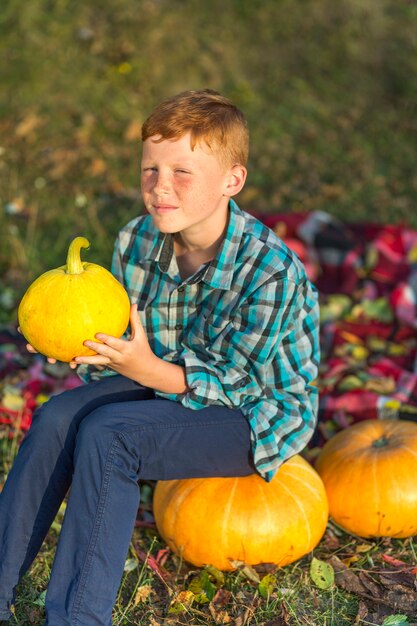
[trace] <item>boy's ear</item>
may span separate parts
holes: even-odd
[[[224,195],[232,197],[233,196],[240,192],[244,185],[246,180],[247,172],[246,168],[242,165],[236,163],[230,170],[226,183]]]

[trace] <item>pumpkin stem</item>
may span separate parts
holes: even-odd
[[[71,243],[69,247],[67,256],[66,273],[69,274],[81,274],[84,270],[80,254],[81,248],[89,248],[90,244],[88,240],[84,237],[76,237]]]
[[[380,438],[373,441],[372,443],[372,447],[376,448],[380,448],[388,446],[389,442],[389,439],[383,436],[380,437]]]

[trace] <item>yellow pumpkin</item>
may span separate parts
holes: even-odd
[[[318,544],[324,533],[328,518],[328,504],[322,481],[310,464],[297,454],[282,465],[271,482],[267,484],[258,474],[237,478],[211,478],[158,481],[154,494],[154,516],[159,533],[173,551],[187,561],[196,566],[212,565],[221,570],[231,570],[235,568],[232,561],[240,561],[250,565],[262,563],[275,563],[281,566],[291,563],[309,552]]]
[[[20,303],[18,311],[18,320],[22,333],[26,339],[39,353],[67,363],[77,356],[96,354],[91,350],[82,344],[86,339],[94,339],[97,331],[119,337],[124,333],[129,323],[130,305],[128,294],[123,287],[109,271],[99,265],[80,261],[80,249],[89,247],[89,241],[83,237],[76,237],[69,246],[66,265],[46,272],[40,276],[29,286]]]
[[[336,523],[349,532],[362,537],[375,537],[386,536],[402,538],[417,534],[417,424],[413,422],[375,419],[357,423],[338,433],[325,444],[316,461],[316,468],[323,480],[329,501],[330,515]]]

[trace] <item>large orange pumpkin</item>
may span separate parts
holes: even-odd
[[[66,265],[46,272],[39,277],[31,284],[21,300],[18,311],[18,319],[21,330],[26,339],[38,352],[61,361],[68,362],[77,356],[96,354],[83,345],[83,341],[94,338],[96,333],[100,332],[119,337],[124,333],[129,323],[130,305],[128,294],[123,287],[108,270],[94,263],[81,262],[80,253],[81,248],[89,248],[89,241],[83,237],[76,237],[69,246]]]
[[[328,518],[328,506],[324,487],[319,476],[307,461],[297,455],[282,465],[271,482],[267,483],[258,475],[236,478],[211,478],[162,481],[157,483],[154,495],[154,513],[157,527],[162,537],[172,550],[187,561],[197,566],[209,564],[223,570],[234,570],[233,561],[239,561],[252,565],[268,562],[283,566],[296,560],[309,552],[318,544],[324,533]]]
[[[338,433],[325,444],[316,462],[316,468],[323,480],[329,501],[330,515],[336,523],[349,532],[364,537],[375,537],[386,536],[403,538],[417,534],[417,424],[413,422],[375,419],[357,423]]]

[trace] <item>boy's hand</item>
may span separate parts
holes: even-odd
[[[148,371],[155,356],[150,347],[144,330],[137,312],[137,306],[135,303],[131,308],[130,316],[131,336],[129,340],[121,339],[102,333],[97,333],[96,337],[100,342],[89,340],[85,341],[84,345],[97,352],[97,355],[75,357],[75,365],[84,364],[109,367],[122,375],[140,382],[141,374]]]
[[[34,354],[38,354],[38,352],[31,344],[27,343],[26,345],[26,349],[31,353]],[[53,357],[48,357],[47,360],[50,363],[56,363],[56,359],[52,358]],[[23,334],[19,325],[17,328],[17,331],[21,334]],[[77,364],[73,365],[76,366],[76,365]]]

